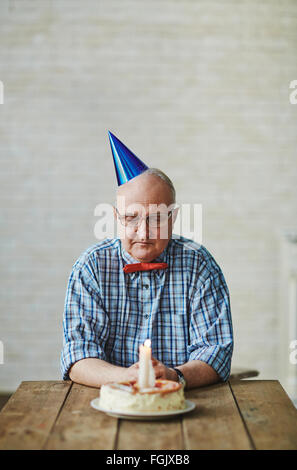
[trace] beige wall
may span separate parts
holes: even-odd
[[[289,83],[297,77],[297,2],[293,0],[276,1],[236,0],[189,1],[57,0],[0,0],[0,78],[4,85],[4,104],[0,105],[1,121],[0,125],[1,177],[0,193],[1,215],[1,287],[0,339],[4,345],[4,364],[0,365],[0,390],[14,390],[22,380],[60,379],[59,358],[62,341],[62,312],[68,276],[72,265],[81,252],[96,241],[93,230],[96,219],[92,213],[99,202],[112,202],[116,182],[107,135],[108,128],[127,144],[146,164],[162,168],[175,182],[179,202],[203,203],[203,242],[221,265],[230,289],[235,337],[234,364],[256,367],[261,371],[260,378],[277,378],[280,240],[285,230],[296,230],[297,183],[296,148],[297,143],[296,126],[297,106],[289,103]]]

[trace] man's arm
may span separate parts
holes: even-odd
[[[64,337],[63,348],[61,356],[61,367],[64,380],[71,378],[75,382],[92,386],[98,386],[106,380],[106,376],[110,366],[113,374],[115,366],[112,366],[106,362],[105,347],[109,334],[109,319],[102,305],[99,288],[92,264],[91,259],[79,261],[74,266],[69,279],[66,296],[63,321]]]
[[[186,381],[186,388],[188,389],[197,387],[204,386],[216,383],[220,381],[220,377],[216,371],[212,367],[206,363],[199,360],[194,360],[188,362],[181,366],[176,367],[183,373]]]
[[[217,271],[207,276],[203,284],[197,287],[191,306],[189,330],[189,344],[188,348],[189,358],[188,362],[176,366],[183,374],[185,378],[187,388],[191,388],[201,386],[213,384],[221,380],[227,381],[230,373],[231,361],[233,349],[233,335],[230,305],[229,292],[223,274],[217,265]],[[177,373],[171,368],[166,367],[163,363],[159,362],[155,367],[156,377],[172,380],[178,380]]]
[[[88,386],[99,387],[105,383],[114,381],[118,381],[118,379],[124,380],[125,374],[125,368],[119,367],[112,365],[105,361],[97,358],[88,358],[77,361],[73,364],[69,372],[69,376],[72,381]]]
[[[215,269],[208,275],[203,283],[197,286],[196,293],[191,304],[189,331],[190,340],[188,348],[189,355],[187,364],[177,365],[180,369],[182,373],[189,374],[189,387],[193,383],[205,385],[220,380],[224,381],[228,380],[230,374],[232,353],[233,353],[233,333],[229,291],[223,273],[217,264]]]
[[[72,381],[88,386],[99,387],[104,384],[110,382],[120,382],[134,380],[138,380],[138,363],[134,364],[130,367],[126,368],[113,365],[103,360],[95,358],[87,358],[78,361],[73,364],[69,372],[69,376]]]
[[[214,369],[206,363],[199,360],[194,360],[186,363],[182,365],[177,367],[183,374],[185,378],[186,382],[186,389],[209,385],[220,381],[220,377]],[[162,363],[157,360],[154,367],[156,378],[178,381],[178,376],[176,371],[172,368],[167,367]]]
[[[75,264],[69,279],[66,296],[63,321],[64,337],[63,349],[61,356],[61,366],[63,379],[70,379],[75,382],[89,386],[99,387],[105,383],[132,380],[136,380],[138,376],[138,362],[127,368],[115,366],[106,361],[105,348],[109,335],[109,319],[104,309],[101,299],[99,289],[90,258],[82,263],[78,262]]]
[[[74,363],[69,372],[69,376],[72,381],[89,386],[95,387],[99,387],[108,382],[121,382],[133,380],[138,380],[139,362],[127,368],[113,365],[103,360],[95,358],[85,358]],[[215,383],[219,381],[220,377],[211,366],[199,360],[195,360],[178,367],[185,377],[187,389]],[[175,370],[167,367],[159,361],[154,358],[153,362],[156,378],[178,381],[178,377]]]

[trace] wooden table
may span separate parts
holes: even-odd
[[[250,380],[238,380],[187,391],[186,397],[196,403],[196,409],[183,417],[157,421],[135,421],[116,419],[91,408],[90,401],[99,395],[98,389],[86,387],[67,381],[22,382],[0,413],[0,449],[77,449],[136,450],[245,449],[297,449],[297,411],[278,381]]]

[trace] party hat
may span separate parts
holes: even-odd
[[[127,182],[133,178],[147,170],[149,168],[130,150],[114,135],[109,131],[108,131],[111,148],[114,162],[118,185],[119,186]]]

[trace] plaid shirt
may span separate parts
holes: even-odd
[[[139,347],[148,337],[152,341],[152,355],[169,367],[175,367],[193,360],[199,360],[211,365],[223,381],[229,378],[233,345],[233,337],[229,293],[222,271],[212,256],[205,247],[183,237],[172,236],[164,252],[153,262],[168,262],[168,268],[164,270],[143,271],[131,273],[123,273],[124,264],[137,262],[123,247],[119,239],[105,239],[85,251],[75,263],[70,276],[66,295],[63,325],[64,329],[64,343],[61,358],[62,379],[69,379],[68,372],[72,364],[84,358],[96,357],[118,366],[128,367],[138,361]]]

